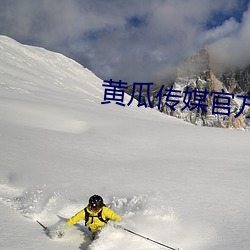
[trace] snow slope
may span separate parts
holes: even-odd
[[[62,55],[39,48],[22,45],[7,37],[0,36],[0,198],[1,224],[0,249],[79,249],[102,250],[106,249],[137,250],[163,249],[157,245],[109,225],[102,232],[99,239],[91,244],[84,234],[85,229],[83,223],[68,230],[63,239],[50,239],[36,222],[38,220],[53,228],[59,220],[58,215],[68,218],[84,207],[87,203],[89,196],[96,193],[102,195],[107,205],[113,209],[123,217],[123,226],[138,233],[173,247],[180,247],[186,250],[210,250],[214,249],[227,250],[248,250],[250,246],[250,202],[249,133],[240,131],[197,127],[167,116],[156,111],[137,106],[135,100],[131,106],[121,107],[114,103],[102,105],[104,93],[103,82],[87,69]],[[124,104],[131,100],[127,95]]]

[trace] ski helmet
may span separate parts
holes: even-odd
[[[89,200],[89,204],[90,208],[94,210],[98,210],[103,207],[104,204],[103,201],[102,197],[98,195],[95,195],[91,196]]]

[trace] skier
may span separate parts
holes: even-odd
[[[106,207],[101,196],[97,195],[94,195],[89,198],[89,203],[86,207],[70,218],[67,222],[67,224],[71,225],[75,224],[81,220],[85,220],[85,224],[89,229],[92,233],[92,238],[94,239],[97,235],[101,228],[105,226],[105,225],[109,220],[121,222],[121,217],[112,210],[110,208]]]

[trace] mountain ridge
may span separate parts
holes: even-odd
[[[195,109],[191,110],[186,109],[182,110],[183,106],[185,106],[184,100],[178,100],[178,104],[173,107],[173,102],[177,102],[176,98],[167,91],[157,98],[157,96],[163,85],[156,83],[154,87],[150,90],[150,101],[155,109],[159,105],[159,100],[161,103],[159,111],[168,115],[176,117],[193,124],[202,126],[226,128],[249,130],[250,126],[250,119],[246,117],[250,116],[250,110],[248,105],[244,106],[244,110],[241,114],[243,100],[237,97],[239,95],[246,96],[250,90],[250,66],[244,68],[220,70],[224,67],[216,65],[215,61],[208,49],[202,49],[188,58],[176,68],[176,77],[171,83],[167,83],[164,87],[168,87],[172,86],[174,90],[182,92],[182,98],[185,98],[184,94],[187,90],[201,94],[200,93],[204,91],[208,91],[204,104],[207,108],[204,112],[200,112]],[[223,102],[220,109],[215,110],[212,103],[215,101],[213,92],[221,92],[225,91]],[[225,97],[231,97],[230,104],[229,106]],[[127,92],[131,95],[132,91],[131,85]],[[191,103],[198,103],[192,96]],[[230,115],[223,115],[228,108]],[[147,97],[145,90],[142,94],[143,98]],[[169,93],[168,99],[166,103],[166,93]],[[134,96],[138,99],[139,95],[138,94]]]

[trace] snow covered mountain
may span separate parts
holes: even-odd
[[[186,250],[233,250],[237,249],[248,250],[250,245],[249,234],[250,207],[249,134],[241,131],[205,128],[192,125],[154,110],[138,107],[135,101],[129,106],[123,107],[114,103],[102,104],[104,94],[103,81],[82,66],[62,55],[39,48],[23,45],[5,36],[0,36],[0,201],[1,222],[0,248],[6,250],[21,249],[53,249],[112,250],[163,249],[161,247],[129,233],[109,225],[102,231],[99,238],[91,243],[85,235],[84,222],[68,230],[62,239],[49,239],[35,220],[41,221],[52,229],[59,220],[58,215],[65,218],[72,216],[87,204],[89,196],[96,193],[103,196],[105,203],[122,216],[124,227],[175,248],[180,247]],[[131,96],[125,95],[125,102],[129,102]]]
[[[188,58],[177,68],[176,78],[169,83],[164,83],[152,85],[150,91],[150,100],[153,107],[157,108],[162,112],[168,115],[176,117],[196,125],[212,127],[229,128],[249,130],[250,126],[250,110],[249,105],[242,106],[243,102],[243,98],[238,96],[248,96],[250,80],[250,74],[249,67],[241,69],[225,69],[220,65],[216,64],[209,51],[204,48]],[[200,108],[194,108],[203,98],[202,92],[207,92],[201,104]],[[147,99],[147,90],[143,89],[142,94],[143,98]],[[126,92],[132,96],[132,85]],[[137,87],[135,97],[139,99],[139,91]],[[171,85],[174,89],[168,92],[165,89],[169,90]],[[165,88],[161,89],[163,84]],[[217,101],[214,96],[218,97]],[[249,100],[246,102],[249,104]]]
[[[243,113],[240,112],[243,100],[238,97],[238,95],[248,96],[246,91],[245,94],[240,87],[240,83],[244,80],[238,77],[238,81],[232,79],[232,71],[225,73],[217,72],[213,64],[209,51],[205,49],[198,52],[187,59],[178,69],[177,77],[173,85],[175,89],[179,89],[183,91],[189,88],[189,92],[196,88],[199,91],[203,91],[207,90],[208,92],[205,103],[207,106],[204,108],[207,112],[198,111],[198,109],[189,110],[189,109],[182,110],[183,105],[183,101],[176,107],[177,111],[174,116],[181,118],[186,121],[204,126],[215,127],[229,128],[244,129],[248,130],[250,126],[250,118],[246,118],[250,116],[250,111],[249,106],[245,106]],[[225,105],[221,103],[227,103],[227,99],[219,99],[220,104],[216,105],[216,107],[222,107],[227,109],[217,108],[214,113],[213,106],[214,100],[215,92],[222,95],[217,94],[216,96],[223,96],[223,98],[230,98],[230,105]],[[225,76],[231,74],[230,80]],[[170,113],[169,109],[166,108],[166,113]],[[239,112],[240,116],[236,116]],[[222,94],[224,90],[225,95]]]

